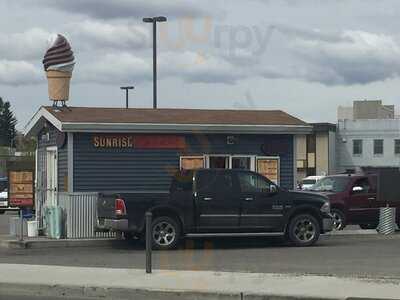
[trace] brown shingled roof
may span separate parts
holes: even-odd
[[[270,110],[266,111],[260,110],[215,110],[193,109],[172,109],[168,108],[156,109],[132,108],[127,109],[121,108],[76,107],[63,108],[56,110],[50,106],[45,108],[61,122],[76,123],[111,123],[115,124],[122,123],[151,124],[204,124],[227,125],[282,125],[305,126],[309,124],[280,110]]]

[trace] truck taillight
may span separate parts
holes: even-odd
[[[115,201],[115,215],[118,216],[122,216],[126,215],[126,208],[124,200],[122,199],[117,198]]]

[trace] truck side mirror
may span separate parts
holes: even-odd
[[[270,185],[269,193],[271,194],[275,194],[279,191],[278,190],[277,186],[273,185]]]

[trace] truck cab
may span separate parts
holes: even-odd
[[[329,198],[331,205],[331,211],[334,218],[334,226],[336,230],[343,230],[348,224],[357,225],[364,229],[376,229],[379,222],[379,208],[387,205],[396,207],[400,205],[400,202],[394,203],[387,203],[378,197],[377,175],[351,174],[341,174],[339,175],[327,176],[317,183],[312,189],[313,192],[317,192]]]

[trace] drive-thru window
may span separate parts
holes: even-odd
[[[239,169],[255,171],[265,176],[275,183],[279,185],[280,158],[271,156],[272,157],[245,155],[230,155],[224,154],[214,155],[195,156],[180,156],[180,169],[185,169],[217,168],[228,169]]]

